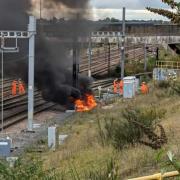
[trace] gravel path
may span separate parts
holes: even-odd
[[[12,148],[14,149],[12,153],[12,156],[16,156],[21,154],[24,150],[24,149],[38,141],[40,139],[44,139],[44,137],[47,137],[47,130],[48,126],[55,124],[58,124],[56,125],[63,123],[65,119],[69,117],[74,113],[71,112],[67,113],[65,112],[55,111],[47,110],[49,111],[45,111],[34,116],[34,133],[30,132],[26,132],[24,131],[26,128],[27,123],[27,119],[6,129],[5,129],[3,133],[0,133],[0,138],[6,137],[9,136],[12,140]]]

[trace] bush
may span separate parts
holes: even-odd
[[[152,79],[148,76],[150,75],[144,75],[140,76],[140,83],[145,82],[146,82],[146,83],[150,81]]]
[[[145,145],[149,146],[154,149],[156,149],[160,148],[163,144],[167,142],[167,139],[164,130],[162,126],[158,124],[159,120],[163,118],[166,112],[164,109],[159,109],[159,110],[155,107],[151,106],[153,107],[147,108],[135,108],[129,107],[125,109],[122,113],[122,119],[109,118],[109,120],[105,119],[104,131],[102,131],[102,126],[101,129],[101,137],[105,138],[108,142],[112,143],[115,148],[120,150],[121,149],[126,147],[129,145],[134,145],[137,143],[141,143]],[[160,136],[156,134],[154,132],[157,127],[159,127],[161,133]],[[143,140],[145,136],[148,141],[148,142]],[[102,132],[104,133],[102,137]]]
[[[171,89],[171,94],[175,94],[180,95],[180,81],[178,80],[176,81],[172,81],[170,85]]]
[[[170,81],[164,81],[166,80],[162,81],[159,81],[156,85],[156,87],[161,88],[169,88],[170,86]]]
[[[44,170],[43,166],[43,162],[37,158],[33,157],[28,157],[30,158],[24,159],[21,158],[15,162],[14,167],[8,167],[10,166],[6,163],[8,162],[2,161],[0,163],[0,179],[7,180],[60,180],[64,178],[59,175],[58,173],[57,175],[54,169]]]
[[[180,80],[172,81],[174,80],[170,80],[168,81],[160,81],[154,85],[157,86],[155,87],[162,89],[168,89],[167,93],[168,91],[167,95],[180,95]]]
[[[148,58],[147,67],[147,71],[152,71],[153,69],[156,65],[156,58],[154,57],[150,57]]]

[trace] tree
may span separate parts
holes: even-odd
[[[170,19],[173,23],[180,24],[180,2],[176,2],[175,0],[162,0],[162,2],[167,4],[171,7],[172,11],[171,10],[167,10],[160,8],[155,8],[147,7],[146,9],[157,14],[164,16]]]

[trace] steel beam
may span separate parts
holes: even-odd
[[[92,56],[92,46],[91,37],[89,37],[89,41],[88,54],[88,77],[91,77],[91,70]]]
[[[9,39],[13,39],[14,38],[18,39],[16,38],[21,39],[25,39],[29,38],[30,35],[29,32],[25,31],[0,31],[0,38]]]
[[[1,42],[1,46],[0,51],[2,54],[2,84],[3,82],[3,53],[12,53],[19,52],[19,48],[17,46],[17,40],[20,39],[29,39],[29,63],[28,82],[28,123],[27,127],[28,131],[32,131],[33,127],[33,123],[34,107],[34,66],[35,48],[35,43],[36,25],[36,20],[34,16],[30,16],[29,20],[28,31],[5,31],[1,30],[0,33],[0,38],[3,39],[3,42]],[[16,39],[16,46],[14,47],[5,47],[5,39]],[[2,85],[2,109],[3,107],[3,83]],[[3,108],[2,110],[2,129],[3,127]]]
[[[145,42],[144,47],[144,71],[147,71],[147,44]]]
[[[35,43],[36,25],[36,20],[34,16],[30,16],[29,21],[28,32],[30,33],[29,42],[29,61],[28,78],[28,128],[27,126],[28,131],[32,131],[33,130],[33,126],[34,110],[34,67],[35,49]]]
[[[123,9],[123,16],[122,23],[123,21],[122,26],[122,34],[121,49],[121,79],[125,78],[124,77],[124,72],[125,58],[125,16],[126,10],[124,6]]]

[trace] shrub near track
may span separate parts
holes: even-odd
[[[152,148],[156,149],[161,148],[162,145],[167,142],[167,140],[164,129],[163,128],[160,124],[158,124],[160,119],[164,118],[164,116],[166,112],[164,109],[157,109],[156,107],[152,106],[148,108],[147,107],[141,108],[143,107],[136,108],[128,106],[127,108],[122,111],[122,116],[117,118],[117,119],[113,117],[105,117],[104,120],[104,131],[102,130],[102,126],[99,130],[99,132],[101,139],[104,138],[102,141],[104,142],[107,141],[113,144],[113,145],[116,149],[120,149],[139,143],[149,146]],[[162,134],[158,135],[154,132],[157,128],[159,126],[161,133]],[[148,141],[148,142],[144,141],[144,139]],[[159,142],[161,138],[162,142]]]

